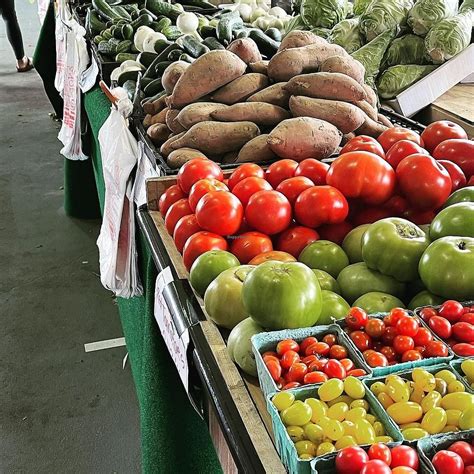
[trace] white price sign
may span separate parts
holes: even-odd
[[[167,267],[157,276],[155,290],[155,296],[154,315],[169,352],[178,371],[179,375],[187,393],[189,392],[189,369],[187,355],[187,351],[189,344],[189,333],[187,329],[180,336],[177,330],[163,294],[164,289],[173,279],[170,268]]]

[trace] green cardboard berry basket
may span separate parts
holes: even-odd
[[[455,356],[448,345],[448,356],[444,357],[434,357],[426,358],[416,361],[404,362],[384,367],[372,367],[373,377],[377,377],[386,376],[393,373],[403,372],[416,367],[426,367],[431,365],[448,364],[450,360]],[[418,317],[421,328],[422,327],[428,329],[433,335],[434,340],[443,341],[431,331],[431,329]],[[373,318],[382,319],[389,313],[376,313],[369,315],[369,319]],[[355,345],[348,335],[346,335],[350,343],[357,352],[363,357],[361,352]],[[346,326],[345,320],[342,319],[335,322],[344,330]],[[414,312],[407,311],[411,316]]]
[[[262,358],[262,354],[267,351],[274,351],[279,341],[290,338],[299,343],[307,337],[313,336],[319,340],[327,334],[335,334],[338,344],[343,345],[348,350],[348,356],[354,363],[356,368],[365,369],[368,377],[372,376],[372,369],[367,365],[362,356],[339,326],[335,324],[318,326],[306,328],[266,332],[255,335],[251,339],[254,356],[256,361],[259,383],[265,397],[272,393],[279,391],[278,387],[269,372]],[[304,387],[313,387],[318,386],[321,384],[309,384]]]
[[[470,393],[474,394],[474,390],[470,385],[466,377],[466,376],[461,367],[461,365],[464,359],[453,359],[450,363],[450,364],[457,376],[458,376],[465,386],[467,391]]]
[[[294,444],[289,436],[277,410],[271,400],[275,393],[266,396],[267,408],[271,416],[276,448],[284,465],[290,474],[310,474],[311,470],[311,463],[316,459],[322,459],[324,456],[317,457],[312,460],[303,460],[299,458]],[[384,427],[386,435],[392,438],[394,443],[400,444],[402,440],[402,436],[398,427],[394,422],[387,414],[382,406],[370,391],[367,389],[364,398],[369,404],[369,412],[378,418]],[[296,400],[304,400],[311,397],[318,398],[317,390],[318,386],[307,386],[299,388],[293,389],[287,391],[294,394]],[[371,445],[361,445],[368,448]]]

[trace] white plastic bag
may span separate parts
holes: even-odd
[[[146,179],[160,176],[159,172],[156,168],[156,159],[153,163],[145,152],[143,142],[139,142],[138,145],[139,150],[138,155],[138,161],[134,184],[132,189],[135,204],[139,207],[147,202],[146,193]]]
[[[55,4],[55,36],[56,58],[56,69],[54,85],[62,98],[63,94],[66,57],[66,47],[68,27],[68,23],[71,16],[70,10],[65,0],[58,0]]]

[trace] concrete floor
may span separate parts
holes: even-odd
[[[140,471],[138,407],[129,365],[122,371],[122,360],[127,351],[124,347],[89,353],[84,353],[84,343],[123,336],[118,313],[111,294],[102,288],[98,275],[98,258],[96,244],[100,223],[96,221],[78,221],[65,216],[63,208],[63,158],[59,155],[60,143],[56,138],[60,125],[47,117],[52,110],[45,96],[40,79],[35,72],[20,75],[15,72],[13,53],[6,38],[4,24],[0,21],[0,367],[0,473],[134,473]],[[17,12],[22,28],[27,54],[32,55],[39,29],[36,1],[16,0]]]

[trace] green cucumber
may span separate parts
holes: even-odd
[[[115,19],[119,19],[124,17],[112,7],[104,0],[92,0],[92,6],[100,17],[106,20],[111,21]]]
[[[107,55],[115,55],[117,54],[116,45],[112,43],[109,41],[103,41],[98,44],[98,49],[99,53]]]
[[[150,26],[153,21],[153,19],[150,15],[146,14],[142,15],[141,15],[130,23],[130,25],[133,29],[135,32],[139,27],[144,26]]]
[[[87,11],[86,18],[86,30],[87,30],[89,34],[99,33],[106,29],[106,24],[100,20],[95,10],[89,8]]]
[[[126,24],[122,26],[121,31],[122,37],[126,40],[133,40],[134,32],[133,28],[130,24]]]
[[[123,40],[124,38],[122,34],[122,27],[120,26],[118,26],[113,29],[113,35],[116,39]]]
[[[180,55],[179,60],[182,61],[190,63],[193,63],[195,60],[195,58],[191,57],[191,56],[185,53]]]
[[[163,51],[169,46],[174,43],[172,43],[166,40],[161,39],[157,39],[154,45],[154,49],[157,54],[159,54]]]
[[[161,77],[154,80],[150,83],[144,88],[144,92],[147,97],[152,96],[162,91],[163,87],[161,81]]]
[[[126,20],[131,21],[131,17],[129,12],[122,6],[118,5],[120,6],[111,7],[115,10],[116,13],[120,15],[120,17]]]
[[[234,31],[235,38],[238,39],[242,38],[246,38],[249,36],[250,32],[251,31],[247,28],[241,28],[243,29],[238,29]]]
[[[172,26],[172,22],[169,18],[165,17],[164,17],[157,21],[157,31],[161,32],[164,28],[171,26]]]
[[[155,68],[155,71],[156,77],[160,77],[169,65],[173,64],[173,62],[169,61],[165,61],[158,63]]]
[[[103,30],[101,34],[101,35],[106,41],[112,38],[112,34],[109,28]]]
[[[104,41],[106,41],[102,36],[98,35],[93,38],[94,43],[97,45],[101,42]]]
[[[280,42],[276,41],[268,36],[262,31],[258,29],[251,29],[249,37],[254,40],[258,47],[261,53],[269,59],[277,52]]]
[[[115,58],[115,61],[121,63],[128,60],[132,60],[136,61],[138,56],[137,54],[127,53],[118,53]]]
[[[217,31],[216,27],[210,26],[202,26],[200,29],[200,34],[203,38],[207,38],[212,37],[217,38]]]
[[[282,36],[281,37],[281,32],[276,28],[267,28],[269,29],[265,30],[265,34],[275,41],[281,42]]]
[[[164,61],[168,60],[168,57],[171,52],[175,50],[180,50],[178,51],[182,52],[181,48],[177,45],[174,43],[170,45],[167,48],[159,54],[157,56],[150,65],[146,71],[143,76],[143,78],[149,78],[147,77],[153,78],[156,65],[161,62]]]
[[[180,45],[184,50],[188,54],[194,58],[197,58],[205,53],[211,51],[208,47],[197,40],[197,38],[192,35],[188,34],[180,37],[175,42]]]
[[[150,66],[150,65],[158,55],[150,52],[142,52],[138,55],[136,60],[146,68]]]
[[[176,41],[182,34],[178,27],[171,25],[173,26],[169,26],[162,29],[161,33],[165,35],[168,40],[172,41]]]
[[[200,8],[203,9],[216,9],[216,5],[214,5],[210,3],[205,0],[179,0],[182,5]]]
[[[161,0],[146,0],[146,8],[152,12],[157,16],[162,15],[167,17],[174,21],[175,21],[182,12],[183,11],[176,6]]]
[[[120,53],[125,53],[130,51],[130,48],[133,43],[129,40],[123,40],[116,46],[116,50],[117,54]]]
[[[206,46],[211,50],[216,50],[220,49],[222,50],[226,48],[217,40],[218,39],[212,37],[208,37],[203,40],[202,44]]]
[[[145,14],[146,14],[150,15],[153,19],[155,22],[157,19],[157,15],[156,15],[152,12],[149,10],[145,8],[143,8],[139,11],[140,15]]]
[[[156,79],[150,78],[144,78],[142,77],[140,84],[141,85],[141,89],[144,90],[144,88],[147,88],[145,87]]]
[[[133,81],[137,81],[139,71],[136,70],[132,71],[124,70],[126,71],[121,72],[117,79],[117,84],[122,87],[124,83],[129,80]]]
[[[219,21],[217,28],[217,39],[222,43],[226,45],[232,41],[233,35],[233,30],[240,29],[244,26],[243,21],[238,12],[236,11],[223,15]]]

